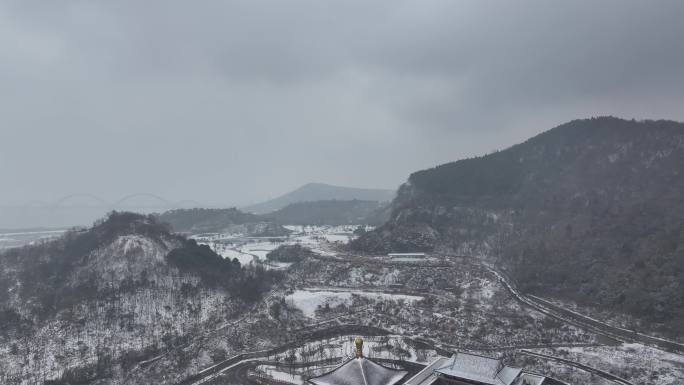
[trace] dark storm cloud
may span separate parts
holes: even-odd
[[[577,1],[560,3],[544,1],[309,1],[144,1],[11,1],[0,4],[0,172],[4,181],[0,202],[54,199],[72,192],[91,192],[112,200],[131,192],[153,192],[173,200],[190,199],[215,203],[242,203],[271,197],[310,180],[360,186],[395,187],[413,170],[501,148],[569,119],[605,114],[628,117],[684,119],[684,23],[683,1]]]

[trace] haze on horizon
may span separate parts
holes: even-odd
[[[113,201],[134,192],[150,192],[174,201],[186,200],[240,205],[272,198],[310,181],[360,187],[395,188],[413,171],[506,147],[568,120],[601,115],[642,118],[684,120],[684,2],[673,0],[653,3],[640,1],[509,2],[455,1],[299,1],[189,2],[171,1],[83,1],[43,2],[25,0],[0,2],[0,174],[3,178],[0,205],[52,200],[76,192],[86,192]]]

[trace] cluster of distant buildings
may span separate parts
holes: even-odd
[[[563,385],[559,381],[536,374],[527,372],[522,369],[504,365],[501,359],[487,357],[471,353],[457,352],[451,358],[443,357],[438,359],[410,378],[406,379],[408,372],[386,367],[363,356],[363,340],[356,338],[356,357],[351,359],[329,372],[308,381],[314,385],[461,385]]]

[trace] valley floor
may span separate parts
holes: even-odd
[[[391,365],[401,363],[417,369],[437,357],[459,350],[503,357],[508,363],[573,384],[653,384],[672,385],[684,383],[684,356],[622,338],[606,329],[594,327],[561,315],[518,293],[504,275],[477,258],[431,255],[422,260],[398,260],[382,256],[355,255],[342,250],[341,244],[352,238],[353,226],[327,227],[299,227],[287,238],[249,239],[227,234],[206,234],[195,238],[227,258],[236,258],[245,264],[258,264],[285,272],[283,281],[254,305],[247,307],[201,293],[188,297],[168,297],[162,293],[137,293],[132,301],[117,305],[132,315],[125,323],[106,320],[106,314],[82,318],[83,328],[69,328],[66,320],[50,323],[34,339],[0,347],[1,368],[17,371],[16,379],[46,363],[34,360],[60,344],[68,347],[68,355],[45,355],[56,358],[34,378],[39,382],[64,374],[64,367],[95,365],[98,361],[93,344],[126,346],[128,360],[124,371],[89,382],[93,384],[214,384],[279,383],[302,384],[309,378],[331,368],[353,354],[353,338],[361,334],[366,340],[367,355]],[[298,263],[269,263],[266,254],[283,244],[302,244],[317,253]],[[22,364],[13,357],[29,357]],[[182,313],[170,309],[188,308]],[[154,321],[161,315],[164,322]]]
[[[369,356],[387,360],[398,360],[425,364],[438,355],[463,350],[504,357],[510,362],[572,384],[624,383],[611,377],[620,378],[631,384],[678,384],[684,381],[684,356],[636,343],[625,343],[609,334],[540,310],[521,301],[488,266],[477,259],[464,257],[432,256],[422,261],[402,262],[385,257],[354,255],[341,251],[326,238],[332,233],[344,239],[344,228],[312,228],[300,230],[284,242],[305,244],[318,252],[317,256],[287,267],[287,281],[272,293],[252,317],[266,319],[286,331],[309,331],[308,340],[287,339],[280,345],[274,340],[268,346],[291,346],[286,352],[252,359],[254,363],[247,372],[262,381],[271,377],[277,381],[299,384],[328,367],[322,363],[337,363],[352,355],[351,341],[356,334],[344,334],[331,338],[318,339],[312,331],[341,329],[345,326],[370,326],[386,331],[387,335],[370,337]],[[233,370],[244,370],[242,366],[227,368],[212,375],[212,383],[227,384],[234,382]],[[247,243],[237,248],[241,252],[278,247],[257,242]],[[257,253],[251,253],[256,261],[263,260]],[[531,353],[538,353],[550,358],[542,358]],[[589,366],[591,370],[582,370],[581,365]],[[559,357],[571,363],[553,359]],[[244,351],[256,350],[247,346]]]

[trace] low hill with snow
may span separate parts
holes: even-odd
[[[47,383],[51,384],[96,383],[147,383],[157,375],[148,373],[137,382],[135,375],[141,363],[155,357],[164,357],[161,367],[167,380],[154,383],[171,383],[175,377],[182,378],[190,367],[193,359],[184,356],[176,348],[198,335],[199,331],[214,328],[219,320],[226,320],[238,316],[266,291],[276,276],[263,270],[242,266],[236,261],[225,260],[207,247],[170,232],[168,227],[151,216],[115,212],[89,229],[70,231],[60,238],[35,245],[11,249],[0,254],[0,384]]]

